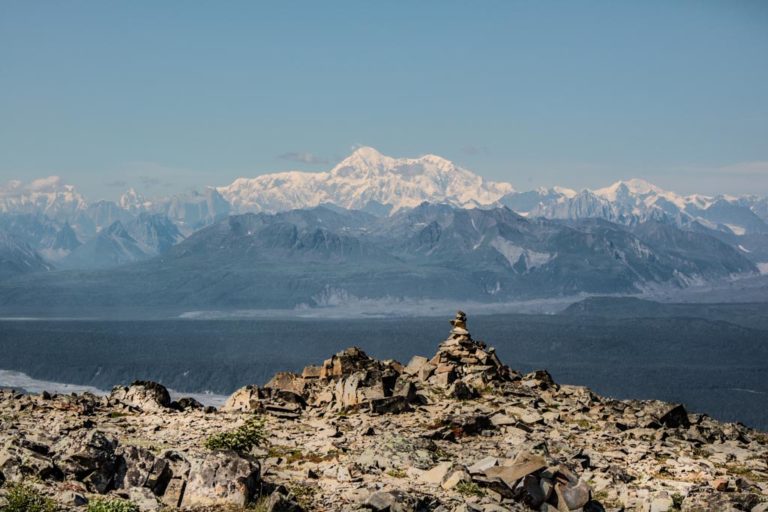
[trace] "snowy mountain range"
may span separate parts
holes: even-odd
[[[587,219],[602,219],[628,228],[652,221],[672,225],[681,230],[711,236],[731,246],[762,269],[768,271],[768,198],[753,196],[683,196],[638,179],[617,182],[604,188],[578,191],[560,187],[519,192],[508,183],[490,181],[435,154],[412,158],[392,158],[369,147],[361,147],[328,171],[315,173],[291,171],[237,179],[229,185],[147,199],[131,188],[116,201],[87,201],[74,187],[53,176],[25,184],[16,180],[0,187],[0,230],[27,245],[47,263],[58,268],[104,268],[158,256],[199,230],[224,220],[230,215],[248,213],[277,213],[320,206],[361,211],[380,218],[395,217],[426,202],[462,209],[492,209],[504,206],[526,218],[544,218],[575,225]],[[499,241],[494,250],[508,259],[523,256]],[[528,264],[545,258],[529,250],[523,254]]]
[[[562,219],[599,218],[624,223],[630,223],[655,218],[667,218],[683,225],[699,222],[708,228],[722,230],[737,235],[768,232],[768,220],[763,211],[767,199],[755,196],[714,196],[694,195],[684,196],[664,190],[642,179],[632,179],[625,181],[619,181],[607,187],[594,190],[585,189],[581,191],[557,187],[507,195],[499,202],[526,216]]]

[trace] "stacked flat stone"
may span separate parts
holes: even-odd
[[[439,345],[436,355],[421,370],[420,377],[432,385],[446,388],[450,387],[457,381],[476,387],[512,380],[512,374],[508,367],[502,365],[493,348],[478,340],[473,340],[467,326],[467,315],[462,311],[458,311],[454,319],[450,321],[452,328],[447,339]]]

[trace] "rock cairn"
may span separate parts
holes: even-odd
[[[510,381],[519,377],[501,363],[493,348],[478,340],[473,340],[467,326],[467,317],[463,311],[458,311],[454,319],[450,321],[452,327],[448,339],[441,343],[435,356],[420,368],[420,375],[428,384],[443,388],[452,387],[456,392],[460,389],[465,390],[472,386],[478,388]],[[430,371],[431,375],[424,379]]]
[[[413,403],[426,403],[431,390],[440,388],[454,398],[467,399],[478,396],[480,390],[519,379],[519,375],[501,363],[493,348],[478,340],[474,340],[467,328],[467,318],[465,312],[459,311],[451,322],[452,328],[447,339],[439,345],[437,353],[430,359],[422,356],[414,356],[406,367],[395,361],[380,361],[372,358],[359,348],[352,347],[336,354],[319,366],[313,365],[305,367],[301,373],[279,372],[263,388],[247,386],[237,391],[225,404],[224,410],[241,411],[268,412],[286,417],[297,417],[306,406],[326,408],[330,410],[364,409],[376,413],[394,413],[408,411]]]

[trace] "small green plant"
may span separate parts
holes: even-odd
[[[394,468],[387,471],[386,474],[394,478],[405,478],[408,474],[403,470],[399,468]]]
[[[205,447],[211,450],[231,450],[241,452],[246,452],[255,446],[261,446],[265,443],[267,436],[264,418],[255,416],[250,418],[241,426],[231,431],[214,434],[207,438],[204,443]]]
[[[248,512],[270,512],[269,501],[269,496],[264,496],[259,498],[245,509]]]
[[[455,487],[457,492],[465,496],[483,496],[486,492],[481,488],[474,482],[466,481],[461,481]]]
[[[139,512],[139,507],[132,502],[120,499],[95,499],[90,501],[87,508],[87,512]]]
[[[15,483],[8,486],[7,499],[7,504],[2,512],[56,512],[60,509],[53,500],[42,495],[38,490],[31,486],[23,483]]]
[[[682,509],[682,505],[684,500],[684,496],[678,493],[674,493],[671,497],[671,498],[673,502],[672,507],[669,509],[672,511],[678,511]]]

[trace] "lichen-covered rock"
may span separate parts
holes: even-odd
[[[66,478],[71,478],[85,483],[90,492],[104,493],[112,486],[115,474],[116,466],[115,450],[117,446],[117,441],[113,436],[98,430],[77,429],[61,439],[51,447],[55,454],[54,459],[56,466],[62,470]]]
[[[163,494],[173,475],[169,463],[165,459],[156,457],[153,453],[144,448],[133,446],[119,447],[116,451],[116,470],[114,484],[115,489],[128,489],[136,487],[143,487],[148,489],[158,496]]]
[[[257,491],[260,478],[260,466],[257,461],[230,451],[214,451],[191,461],[189,475],[183,495],[182,503],[184,507],[203,506],[222,506],[226,505],[245,506],[253,498]]]

